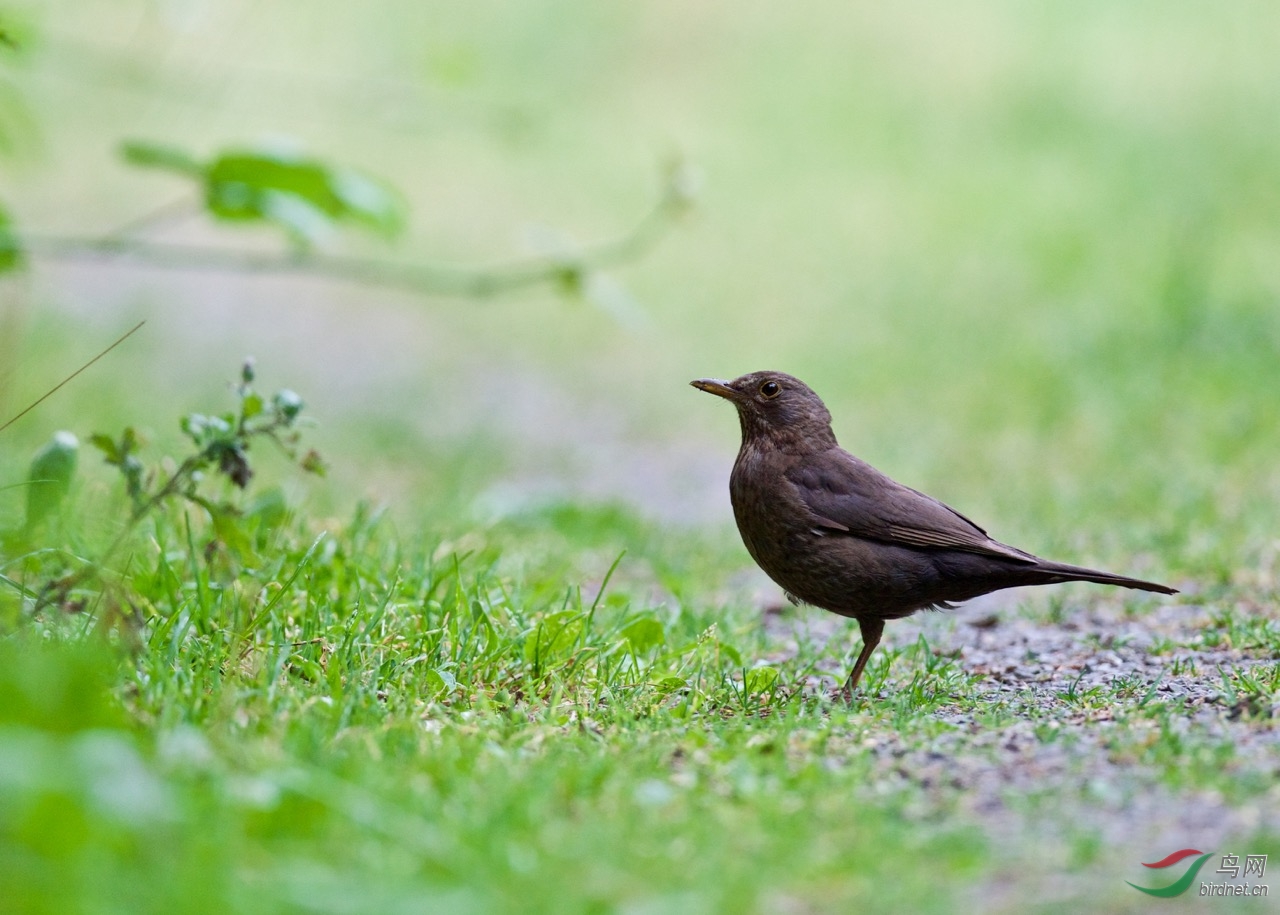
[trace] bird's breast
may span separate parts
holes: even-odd
[[[822,533],[814,527],[814,519],[785,474],[786,464],[775,455],[744,448],[730,477],[731,501],[737,525],[747,550],[766,573],[785,588],[796,558],[805,554],[814,540],[821,538]]]
[[[768,576],[794,599],[845,615],[871,613],[886,618],[902,616],[929,602],[917,596],[920,575],[927,574],[927,559],[922,551],[872,543],[852,535],[822,527],[786,473],[791,465],[784,456],[757,453],[744,447],[730,477],[731,502],[740,534],[750,555]]]

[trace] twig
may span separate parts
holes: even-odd
[[[402,288],[419,293],[483,298],[567,278],[593,268],[610,266],[639,258],[659,241],[676,213],[686,206],[681,194],[668,189],[656,206],[628,233],[619,239],[561,256],[538,257],[478,268],[408,263],[338,255],[318,254],[306,251],[258,252],[203,246],[169,244],[116,235],[97,237],[14,235],[15,245],[33,257],[55,260],[94,260],[131,259],[156,268],[250,273],[308,274],[365,285]]]

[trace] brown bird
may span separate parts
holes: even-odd
[[[831,416],[820,398],[800,380],[779,371],[760,371],[729,381],[698,379],[691,385],[731,401],[738,410],[743,440],[730,477],[730,496],[738,529],[751,556],[793,602],[810,604],[859,621],[864,645],[839,695],[849,698],[882,634],[885,620],[904,618],[921,609],[940,609],[1000,589],[1080,580],[1168,594],[1177,590],[1161,584],[1046,560],[994,540],[965,516],[937,500],[897,482],[839,447],[831,427]]]

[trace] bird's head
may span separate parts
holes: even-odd
[[[698,389],[724,398],[735,404],[741,422],[744,442],[761,437],[767,437],[786,450],[832,447],[836,443],[831,427],[831,415],[817,394],[797,378],[778,371],[760,371],[741,376],[731,381],[701,378],[690,383]]]

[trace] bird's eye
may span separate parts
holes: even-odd
[[[781,387],[776,381],[767,381],[762,383],[759,389],[761,395],[768,399],[772,399],[778,396],[781,391]]]

